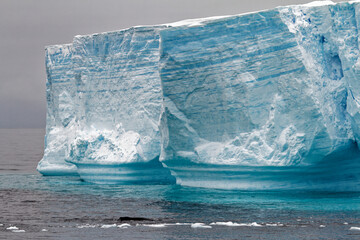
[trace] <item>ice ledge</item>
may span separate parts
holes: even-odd
[[[73,44],[71,43],[67,43],[69,44],[63,44],[51,45],[45,46],[45,50],[48,54],[52,55],[61,51],[65,51],[70,48],[71,48]]]
[[[153,160],[148,162],[132,163],[105,164],[97,163],[87,164],[79,163],[75,163],[78,173],[83,180],[89,182],[100,184],[168,184],[175,184],[175,178],[170,174],[170,170],[164,168],[157,158]]]
[[[176,178],[176,183],[183,186],[224,189],[257,190],[305,190],[328,191],[360,191],[360,152],[357,147],[353,145],[353,147],[331,154],[315,165],[303,166],[252,166],[205,164],[199,164],[183,159],[183,161],[165,161],[164,164],[170,169]],[[338,163],[341,158],[341,164]]]
[[[40,162],[42,163],[38,165],[37,170],[38,171],[43,175],[46,176],[70,176],[68,175],[74,176],[78,176],[78,174],[77,169],[75,165],[67,164],[55,164],[47,162]]]

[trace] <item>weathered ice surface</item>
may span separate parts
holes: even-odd
[[[48,117],[45,154],[37,169],[44,174],[67,173],[77,172],[85,180],[96,182],[154,182],[170,181],[169,173],[161,164],[170,169],[178,184],[202,187],[252,189],[279,189],[288,188],[342,190],[359,190],[360,154],[357,143],[360,139],[360,70],[358,29],[360,12],[358,1],[335,4],[328,0],[303,5],[289,6],[255,13],[184,21],[160,26],[139,27],[113,32],[75,37],[72,45],[52,46],[47,49],[48,93]]]
[[[73,45],[65,45],[70,48],[69,53],[59,52],[48,53],[49,58],[63,57],[64,61],[47,61],[47,69],[58,68],[60,73],[48,73],[49,93],[57,97],[59,102],[48,100],[49,115],[55,119],[48,122],[46,153],[38,168],[43,174],[52,174],[43,165],[58,169],[57,163],[73,168],[77,166],[78,172],[83,179],[95,182],[137,182],[141,179],[161,181],[163,179],[168,180],[171,176],[169,171],[163,168],[158,159],[160,152],[160,136],[158,125],[161,109],[162,99],[160,82],[158,70],[159,52],[159,27],[137,27],[121,31],[75,37]],[[60,77],[63,82],[55,89],[53,79],[62,73]],[[130,171],[132,163],[144,163],[136,164],[135,172]],[[122,164],[129,168],[126,172],[121,168]],[[54,159],[48,157],[56,153]],[[55,113],[50,112],[54,109]]]
[[[357,103],[359,87],[358,36],[357,23],[360,14],[358,3],[343,3],[334,5],[330,2],[319,2],[306,5],[283,7],[272,10],[199,22],[190,26],[180,26],[161,30],[161,57],[160,72],[163,89],[164,107],[161,124],[162,138],[162,148],[161,160],[175,175],[179,184],[204,187],[255,189],[262,188],[358,188],[360,158],[354,142],[358,139],[359,108]]]
[[[69,144],[75,137],[73,129],[70,127],[74,124],[76,113],[76,103],[75,99],[77,98],[76,89],[74,78],[72,58],[73,54],[73,49],[71,44],[67,44],[65,45],[61,45],[51,46],[46,48],[46,62],[47,80],[46,84],[47,110],[47,118],[44,155],[38,166],[38,171],[45,175],[60,175],[77,174],[76,167],[72,164],[65,162]]]

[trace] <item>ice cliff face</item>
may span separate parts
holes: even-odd
[[[85,180],[101,182],[113,179],[136,179],[144,175],[145,182],[153,176],[140,171],[160,171],[164,179],[168,179],[166,171],[159,164],[159,158],[165,167],[169,168],[179,184],[206,187],[253,189],[288,188],[359,189],[360,155],[356,144],[360,139],[360,71],[358,28],[360,17],[359,1],[335,4],[323,1],[304,5],[281,7],[271,10],[241,15],[185,21],[161,26],[131,28],[123,31],[75,37],[73,44],[49,47],[47,51],[48,91],[48,116],[45,154],[37,169],[45,174],[78,172]]]
[[[161,88],[157,64],[159,60],[159,38],[158,29],[153,27],[140,27],[122,31],[88,36],[79,36],[75,37],[73,45],[74,50],[73,57],[75,83],[79,102],[79,117],[77,123],[81,128],[71,146],[69,161],[76,163],[92,162],[111,163],[122,163],[150,161],[159,155],[160,147],[160,140],[158,126],[158,121],[161,109]]]
[[[76,105],[75,101],[76,97],[72,58],[73,54],[73,50],[72,45],[68,44],[69,45],[60,45],[48,47],[46,50],[46,66],[47,74],[46,93],[48,109],[47,110],[47,119],[44,156],[42,161],[38,164],[38,170],[45,175],[53,175],[76,174],[76,167],[72,164],[64,162],[67,154],[70,142],[75,136],[71,127],[74,123],[74,119],[77,112],[75,111]]]
[[[45,154],[37,169],[44,174],[52,174],[56,171],[60,173],[77,172],[86,180],[98,182],[107,181],[121,182],[130,180],[137,183],[140,176],[147,175],[148,167],[144,165],[143,172],[130,173],[130,170],[124,171],[117,166],[124,164],[147,163],[159,171],[163,171],[167,180],[171,174],[162,167],[158,160],[160,152],[160,136],[158,125],[162,102],[161,88],[158,69],[159,53],[159,30],[164,27],[138,27],[116,32],[107,33],[84,36],[76,36],[72,45],[56,46],[47,48],[48,90],[48,116]],[[162,176],[154,172],[148,177],[159,180]]]

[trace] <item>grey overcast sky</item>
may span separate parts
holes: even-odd
[[[311,2],[307,0],[60,0],[0,0],[0,128],[45,128],[46,105],[45,96],[45,85],[46,79],[44,61],[44,47],[48,45],[70,43],[75,35],[116,30],[138,25],[147,25],[158,24],[193,18],[235,14],[272,8],[281,5],[297,4]]]

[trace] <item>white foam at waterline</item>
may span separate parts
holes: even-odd
[[[246,226],[257,227],[262,227],[262,225],[257,223],[258,222],[254,222],[249,224]]]
[[[24,230],[12,230],[12,232],[17,233],[22,233],[26,231]]]
[[[47,232],[49,230],[45,229],[42,229],[41,232]]]
[[[100,228],[113,228],[111,227],[126,228],[131,227],[131,225],[127,223],[124,223],[119,225],[113,224],[106,224],[99,226],[101,225],[92,225],[88,224],[76,226],[76,228],[94,228],[100,226]],[[194,224],[192,223],[161,223],[156,224],[137,224],[134,226],[142,226],[149,227],[160,228],[168,226],[189,226]],[[197,224],[199,223],[194,223]]]
[[[165,226],[185,226],[190,225],[193,223],[164,223]]]
[[[272,227],[279,226],[277,224],[268,223],[264,225]]]
[[[180,226],[191,225],[191,223],[176,223],[174,224],[166,224],[169,225],[173,225]]]
[[[125,223],[123,224],[116,226],[119,228],[126,228],[131,227],[131,225],[127,223]]]
[[[98,225],[94,225],[87,224],[78,226],[76,227],[81,229],[82,228],[94,228]]]
[[[108,228],[117,227],[117,225],[115,224],[104,224],[106,225],[102,225],[101,228]]]
[[[166,227],[166,225],[164,224],[142,224],[141,226],[151,227],[155,228],[159,228]]]
[[[11,226],[5,229],[9,230],[18,230],[18,227],[14,226]]]
[[[266,226],[275,227],[281,227],[285,225],[281,223],[269,223],[263,224],[263,225],[256,222],[248,223],[239,223],[228,221],[230,222],[213,222],[208,225],[204,223],[169,223],[147,224],[138,224],[134,225],[137,227],[140,226],[158,228],[163,228],[169,226],[189,226],[189,225],[193,228],[212,228],[211,226],[217,225],[218,226],[239,227],[262,227]],[[106,224],[101,226],[101,228],[113,228],[111,227],[126,228],[131,227],[131,225],[127,223],[126,223],[118,225],[114,224]],[[81,225],[76,227],[79,228],[94,228],[100,225],[95,225],[85,224],[87,225]],[[320,225],[320,227],[325,227],[324,225]],[[303,227],[307,227],[305,226],[300,226]]]
[[[230,221],[228,222],[214,222],[210,223],[210,225],[214,225],[225,226],[244,226],[244,224],[234,223]]]
[[[212,227],[203,223],[193,223],[192,225],[191,223],[191,228],[212,228]]]
[[[251,223],[235,223],[230,221],[228,222],[214,222],[209,224],[211,225],[228,226],[234,227],[238,226],[257,227],[262,227],[262,225],[255,222]]]
[[[285,225],[281,223],[268,223],[264,225],[267,225],[265,226],[276,227],[282,227]]]
[[[350,229],[348,230],[360,231],[360,227],[350,227]]]

